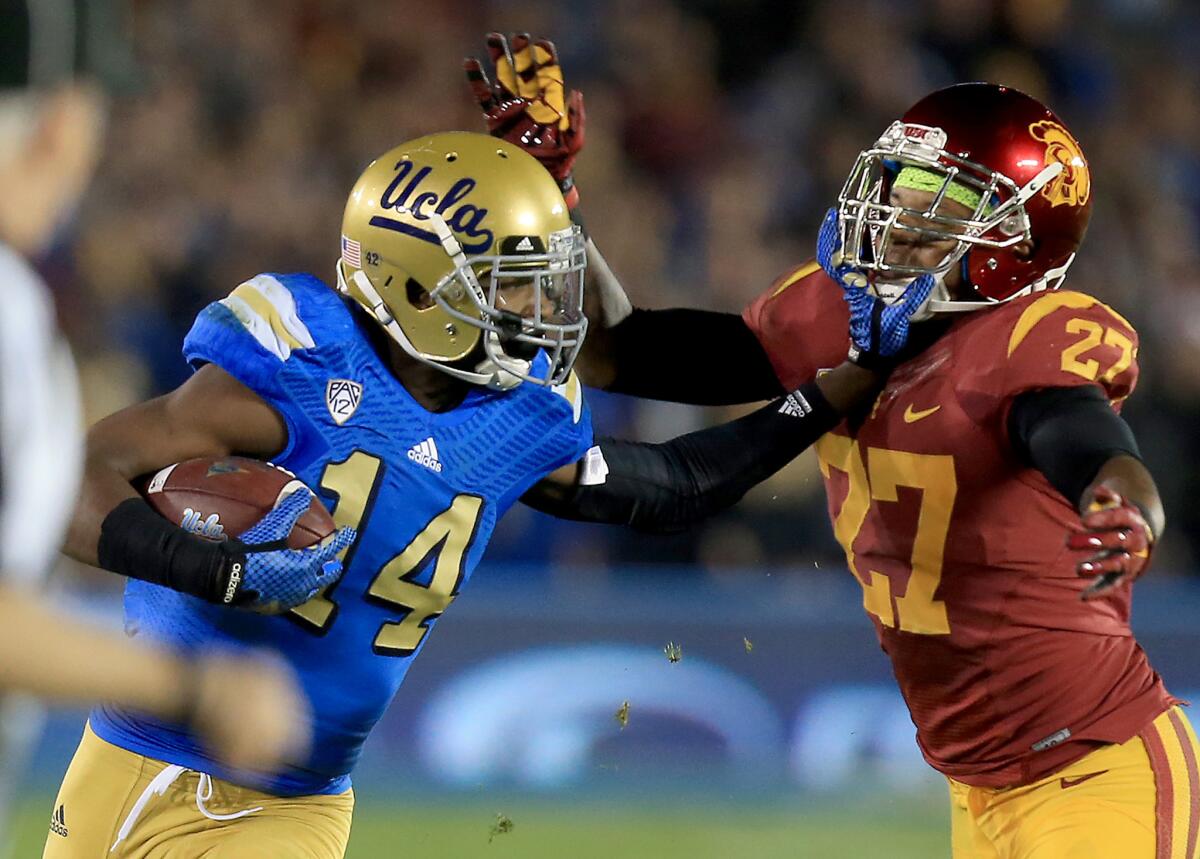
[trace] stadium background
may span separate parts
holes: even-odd
[[[590,229],[637,304],[740,309],[782,269],[809,256],[818,221],[857,152],[923,92],[954,81],[984,79],[1014,85],[1050,103],[1082,142],[1092,164],[1096,215],[1069,282],[1114,304],[1142,333],[1140,389],[1125,411],[1165,494],[1170,528],[1139,594],[1135,627],[1176,694],[1200,693],[1195,617],[1200,605],[1200,507],[1188,499],[1200,446],[1200,86],[1200,9],[1182,0],[957,0],[513,2],[363,0],[138,0],[131,5],[139,72],[114,106],[106,155],[88,199],[43,264],[79,360],[90,420],[176,385],[187,373],[177,348],[196,310],[257,271],[307,270],[329,278],[345,192],[368,159],[399,141],[435,130],[483,127],[461,76],[460,57],[481,51],[487,30],[527,30],[556,40],[569,84],[587,94],[589,143],[576,171]],[[654,538],[556,522],[516,508],[502,526],[476,579],[442,622],[370,745],[357,780],[360,806],[349,855],[724,857],[945,856],[944,787],[919,759],[909,722],[829,530],[814,464],[804,458],[731,512],[680,538]],[[53,792],[79,732],[79,713],[52,716],[25,797],[13,855],[39,855]],[[654,441],[728,417],[730,413],[592,396],[599,430]],[[115,624],[119,592],[110,576],[66,565],[56,580],[70,603]],[[512,818],[514,830],[487,841],[498,813]],[[669,641],[681,645],[683,660],[671,665],[662,650]],[[627,727],[614,715],[629,701]]]

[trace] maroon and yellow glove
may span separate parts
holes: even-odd
[[[547,40],[533,41],[527,33],[514,34],[510,44],[503,34],[491,33],[487,35],[487,48],[494,67],[496,82],[490,82],[479,60],[473,57],[463,60],[470,88],[483,110],[490,134],[520,147],[542,163],[559,184],[569,209],[578,205],[579,195],[572,176],[573,161],[584,145],[585,116],[582,93],[576,90],[566,95],[555,46]]]
[[[1105,595],[1125,581],[1133,581],[1143,573],[1149,563],[1155,537],[1143,514],[1138,507],[1107,487],[1099,486],[1082,520],[1085,531],[1070,535],[1067,546],[1073,550],[1088,551],[1092,553],[1077,565],[1078,575],[1094,579],[1081,594],[1081,599],[1088,600]]]

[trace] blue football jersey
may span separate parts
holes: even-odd
[[[130,580],[124,595],[127,629],[188,651],[218,645],[279,651],[294,668],[314,708],[314,744],[307,762],[277,774],[264,789],[283,795],[343,792],[367,734],[382,715],[435,622],[472,575],[499,518],[527,489],[557,468],[580,459],[592,443],[590,417],[576,376],[554,388],[527,383],[505,393],[474,388],[459,407],[445,413],[430,413],[411,397],[368,341],[367,321],[313,275],[258,275],[201,312],[183,347],[191,365],[216,364],[253,390],[283,416],[288,431],[288,447],[274,460],[313,488],[340,524],[358,528],[357,540],[345,553],[343,578],[326,592],[286,615],[271,617],[221,607],[145,582]],[[236,781],[185,729],[111,706],[93,711],[92,726],[101,738],[135,752]],[[548,372],[548,360],[539,354],[534,371]]]

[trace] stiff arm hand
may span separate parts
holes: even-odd
[[[911,282],[897,302],[888,304],[870,292],[865,275],[842,261],[837,209],[830,208],[825,217],[817,241],[817,261],[828,275],[840,285],[851,312],[850,333],[852,344],[848,359],[861,366],[873,368],[892,363],[907,343],[913,315],[925,304],[935,284],[933,276],[925,273]]]
[[[490,33],[487,37],[487,50],[494,68],[494,82],[489,79],[479,60],[473,57],[463,60],[469,85],[484,114],[489,133],[520,147],[542,163],[559,184],[569,208],[577,206],[579,196],[572,175],[573,162],[585,143],[585,115],[582,92],[566,93],[555,47],[549,40],[535,40],[527,33],[514,34],[510,43],[502,33]]]

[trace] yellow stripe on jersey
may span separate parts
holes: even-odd
[[[819,263],[814,260],[802,266],[784,280],[778,288],[772,293],[771,298],[776,297],[789,287],[801,280],[817,271],[820,267]]]
[[[1011,333],[1007,353],[1010,357],[1023,340],[1040,321],[1060,308],[1085,309],[1098,305],[1110,314],[1128,329],[1133,330],[1133,326],[1121,315],[1094,297],[1080,293],[1067,291],[1049,293],[1026,307],[1019,318]]]
[[[240,285],[226,298],[219,302],[228,307],[262,346],[281,360],[286,360],[294,349],[313,348],[315,343],[308,329],[300,318],[291,292],[276,279],[265,275],[260,275]]]
[[[567,379],[563,384],[551,387],[553,391],[563,397],[572,405],[573,413],[573,422],[578,423],[581,417],[583,402],[583,390],[576,373],[572,370]]]

